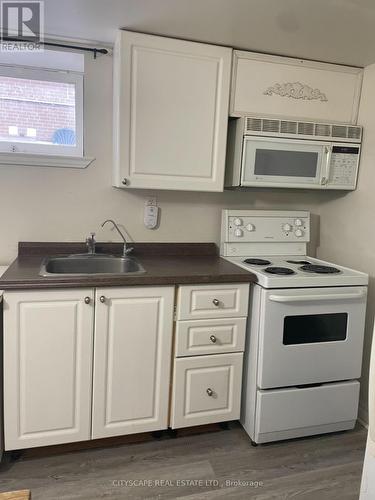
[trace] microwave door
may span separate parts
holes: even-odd
[[[260,138],[244,137],[241,179],[241,186],[258,186],[308,188],[320,188],[324,187],[327,171],[329,144],[315,141],[291,140],[268,138]]]

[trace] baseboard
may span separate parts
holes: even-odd
[[[358,420],[361,425],[368,429],[368,427],[369,417],[367,408],[364,408],[364,407],[360,405],[359,407],[358,416]]]

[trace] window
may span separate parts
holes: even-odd
[[[83,74],[75,72],[18,67],[0,66],[0,153],[24,153],[63,156],[83,157]]]

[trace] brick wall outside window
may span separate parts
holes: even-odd
[[[7,77],[0,77],[0,139],[9,141],[16,140],[24,140],[28,142],[42,141],[51,143],[54,132],[59,129],[70,129],[75,131],[75,86],[69,83],[48,82]],[[18,136],[9,136],[9,127],[18,127]],[[36,129],[36,137],[27,137],[27,128]]]

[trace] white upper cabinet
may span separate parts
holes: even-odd
[[[317,121],[356,123],[361,89],[363,69],[282,57],[272,56],[241,51],[234,51],[231,100],[230,111],[231,116],[239,116],[246,114],[281,117]]]
[[[228,48],[124,31],[120,30],[115,47],[114,76],[114,185],[118,187],[200,191],[223,191],[232,50]]]

